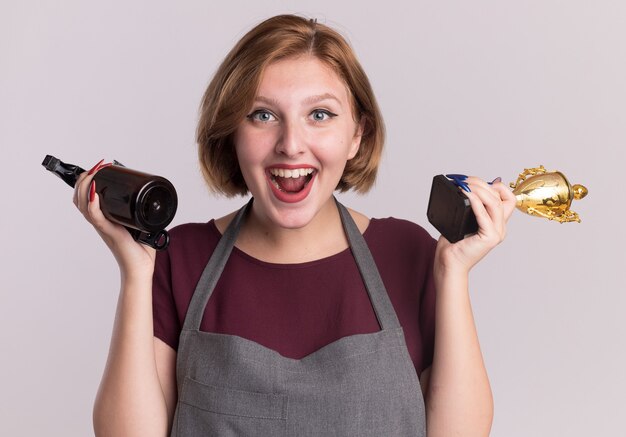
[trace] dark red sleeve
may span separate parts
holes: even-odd
[[[178,346],[180,333],[190,301],[202,272],[220,237],[219,233],[212,220],[206,223],[190,223],[177,226],[170,230],[170,243],[166,251],[157,252],[153,282],[153,309],[154,335],[176,350]]]
[[[432,365],[434,351],[435,329],[435,301],[436,293],[433,274],[434,257],[437,241],[430,238],[428,250],[428,257],[430,261],[424,279],[424,283],[422,287],[422,293],[420,305],[420,329],[422,337],[423,356],[422,369],[418,369],[418,376],[425,369]]]
[[[173,295],[172,279],[170,259],[170,255],[167,249],[166,250],[157,252],[153,277],[153,287],[152,291],[153,309],[154,336],[160,339],[177,351],[179,335],[181,329]]]

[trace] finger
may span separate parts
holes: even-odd
[[[88,192],[93,176],[87,174],[87,172],[83,172],[79,177],[75,185],[75,203],[80,212],[81,212],[84,216],[88,199]]]
[[[102,159],[96,163],[89,171],[81,173],[77,179],[74,188],[74,192],[73,201],[84,216],[85,212],[85,185],[88,187],[91,181],[91,176],[98,167],[105,160]],[[86,180],[86,184],[84,183]]]
[[[80,187],[82,183],[87,176],[87,172],[82,172],[78,177],[74,185],[73,202],[78,208],[79,206],[79,202],[78,202]]]
[[[468,184],[470,187],[475,186],[479,186],[488,191],[495,199],[500,200],[500,195],[494,190],[492,190],[492,186],[482,179],[477,177],[471,176],[467,179]]]
[[[470,193],[465,193],[470,201],[478,226],[476,237],[485,242],[489,247],[493,247],[500,243],[504,237],[505,233],[502,217],[502,212],[498,213],[499,208],[496,203],[496,199],[480,187],[476,187],[476,190]]]
[[[112,165],[112,163],[101,164],[105,160],[103,159],[87,172],[82,173],[77,181],[75,191],[76,203],[79,209],[87,218],[86,211],[89,204],[89,191],[93,180],[96,174],[102,169]]]
[[[104,159],[101,159],[98,163],[93,166],[87,173],[88,175],[92,175],[104,161]]]
[[[448,174],[445,176],[449,179],[463,191],[465,195],[469,200],[478,225],[478,230],[476,237],[484,242],[489,246],[493,247],[502,241],[506,233],[505,228],[504,212],[502,199],[498,191],[493,189],[491,186],[494,182],[498,182],[498,178],[490,184],[479,178],[458,174]]]
[[[488,189],[499,202],[498,203],[502,209],[502,216],[503,222],[498,225],[498,230],[504,238],[506,224],[515,208],[517,201],[514,194],[511,191],[506,185],[502,183],[502,179],[498,177],[491,182],[487,183],[478,178],[473,178],[472,183]]]
[[[504,226],[504,214],[500,197],[488,184],[473,184],[473,193],[478,197],[489,217],[491,227],[485,225],[483,229],[486,231],[495,231],[499,236],[503,234]]]
[[[479,233],[481,229],[486,229],[491,227],[491,219],[488,214],[483,203],[475,192],[463,192],[468,199],[473,212],[476,218],[479,229]]]
[[[106,218],[101,210],[99,196],[96,190],[96,182],[94,179],[90,185],[90,189],[88,195],[88,203],[86,206],[86,217],[90,222],[102,236],[115,234],[117,226]]]
[[[505,184],[501,183],[502,182],[493,184],[492,188],[497,192],[502,200],[505,220],[506,218],[507,222],[516,207],[517,202],[517,198],[509,188]]]

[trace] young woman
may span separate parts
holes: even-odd
[[[468,291],[468,270],[505,237],[505,226],[516,202],[510,191],[498,181],[489,184],[475,177],[462,178],[480,228],[478,233],[452,245],[443,236],[437,243],[418,225],[395,219],[370,219],[337,203],[334,190],[366,192],[374,182],[383,144],[383,124],[369,81],[344,38],[327,26],[295,16],[276,16],[261,23],[244,36],[224,60],[204,95],[198,129],[199,157],[209,187],[228,196],[252,194],[252,199],[241,210],[208,223],[183,225],[172,230],[170,248],[156,256],[153,250],[133,241],[125,229],[103,218],[92,178],[101,165],[80,176],[73,201],[111,249],[120,267],[121,289],[109,356],[94,408],[94,424],[97,436],[198,436],[203,435],[330,436],[488,435],[492,419],[492,398],[474,326]]]

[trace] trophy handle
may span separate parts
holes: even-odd
[[[556,221],[560,223],[572,222],[576,222],[580,223],[581,221],[578,214],[576,212],[569,210],[564,211],[559,215],[554,214],[553,211],[549,211],[546,213],[530,206],[525,212],[530,215],[534,215],[542,217],[547,219]]]
[[[513,189],[517,188],[517,187],[521,182],[525,181],[527,176],[532,176],[536,175],[545,174],[546,170],[544,166],[540,165],[539,167],[524,169],[524,171],[518,175],[518,177],[515,183],[510,183],[510,187]]]

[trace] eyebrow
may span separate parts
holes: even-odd
[[[305,99],[303,103],[307,104],[311,104],[319,102],[325,100],[335,100],[341,107],[341,103],[340,101],[337,97],[332,94],[328,93],[323,94],[311,96]]]
[[[278,103],[278,101],[274,99],[272,99],[262,96],[256,96],[254,100],[255,101],[256,101],[264,103],[271,105],[277,105]]]
[[[341,107],[341,101],[337,97],[330,93],[325,93],[323,94],[310,96],[303,100],[302,104],[307,105],[317,103],[324,100],[335,100]],[[278,101],[274,99],[269,98],[262,96],[256,96],[255,101],[262,102],[271,105],[278,105]]]

